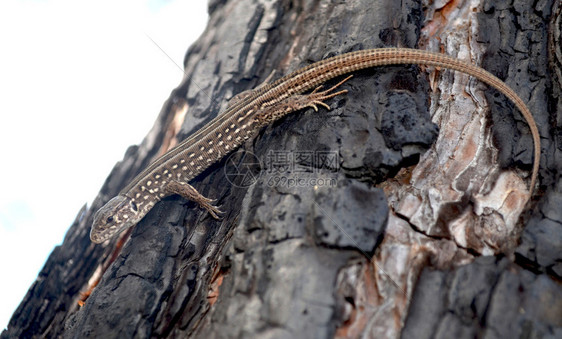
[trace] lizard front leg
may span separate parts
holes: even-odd
[[[220,219],[219,215],[223,213],[220,209],[212,204],[216,200],[207,198],[198,192],[194,187],[187,183],[183,182],[172,181],[167,185],[165,190],[171,194],[177,194],[187,199],[198,203],[201,207],[205,209],[210,213],[212,217],[216,219]]]

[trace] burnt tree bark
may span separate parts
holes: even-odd
[[[419,1],[219,0],[209,2],[210,22],[208,28],[187,53],[184,64],[187,76],[166,102],[151,132],[141,145],[132,147],[115,167],[92,206],[80,212],[61,246],[55,249],[1,337],[247,337],[471,337],[562,337],[562,178],[562,96],[561,5],[559,0],[453,1]],[[193,184],[204,195],[218,199],[226,216],[219,222],[193,204],[174,195],[158,204],[131,232],[102,246],[90,243],[88,235],[93,213],[156,157],[215,117],[233,95],[258,86],[275,69],[274,78],[326,57],[359,49],[395,46],[408,47],[440,51],[477,63],[506,81],[527,102],[537,121],[542,138],[541,186],[526,210],[523,201],[532,157],[530,133],[522,118],[507,99],[473,79],[451,71],[417,66],[393,66],[359,72],[343,86],[349,93],[329,101],[333,110],[316,112],[310,109],[290,115],[265,129],[239,152],[208,169]]]

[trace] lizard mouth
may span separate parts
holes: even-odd
[[[109,227],[105,228],[92,227],[90,234],[90,238],[93,243],[99,244],[121,233],[127,229],[135,225],[135,221],[131,220],[124,223],[118,228],[117,224]],[[95,217],[94,219],[94,225],[95,223]]]
[[[92,229],[90,233],[90,240],[94,243],[99,244],[109,239],[113,233],[112,233],[110,229],[104,230],[98,230]]]
[[[92,242],[97,244],[101,243],[107,239],[107,236],[103,236],[103,234],[98,233],[94,233],[93,230],[90,233],[90,238]]]

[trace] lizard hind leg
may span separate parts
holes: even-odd
[[[262,108],[258,111],[255,117],[256,126],[260,128],[288,114],[308,107],[312,108],[316,111],[318,111],[317,105],[321,105],[330,111],[330,107],[324,101],[339,95],[347,93],[349,90],[342,90],[335,92],[333,91],[353,76],[350,75],[338,83],[327,90],[321,91],[322,86],[319,86],[311,92],[307,94],[295,94],[279,102],[274,103],[270,106]]]
[[[183,182],[172,181],[167,185],[166,189],[169,193],[173,194],[177,194],[187,199],[195,202],[199,204],[202,208],[206,209],[213,218],[220,220],[221,218],[220,216],[223,212],[219,208],[212,204],[216,200],[207,198],[198,192],[194,187],[187,183]]]
[[[330,106],[325,103],[324,101],[339,95],[344,94],[349,91],[345,89],[337,92],[332,92],[337,88],[350,79],[353,75],[349,75],[341,81],[336,84],[327,90],[321,91],[320,90],[323,86],[321,85],[314,89],[311,93],[302,95],[298,99],[295,99],[296,109],[302,109],[308,107],[313,108],[316,112],[318,109],[316,105],[320,105],[324,107],[328,110],[330,110]]]

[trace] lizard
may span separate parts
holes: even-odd
[[[321,91],[322,84],[331,79],[363,69],[386,65],[411,64],[439,67],[465,73],[495,88],[512,101],[523,116],[530,129],[534,146],[532,171],[527,201],[531,198],[537,179],[540,157],[540,136],[534,118],[524,102],[510,87],[497,77],[480,67],[473,64],[444,54],[409,48],[379,48],[354,51],[325,59],[297,70],[275,81],[241,93],[232,98],[224,111],[186,139],[157,159],[139,174],[115,197],[110,200],[95,213],[90,238],[93,243],[101,243],[128,228],[137,224],[151,209],[156,203],[166,196],[177,194],[195,202],[208,211],[213,218],[220,219],[221,210],[213,204],[214,200],[207,198],[188,183],[209,167],[237,148],[248,139],[254,137],[262,128],[288,114],[308,107],[317,111],[319,106],[331,109],[324,101],[347,92],[347,90],[336,90],[348,77],[329,89]]]

